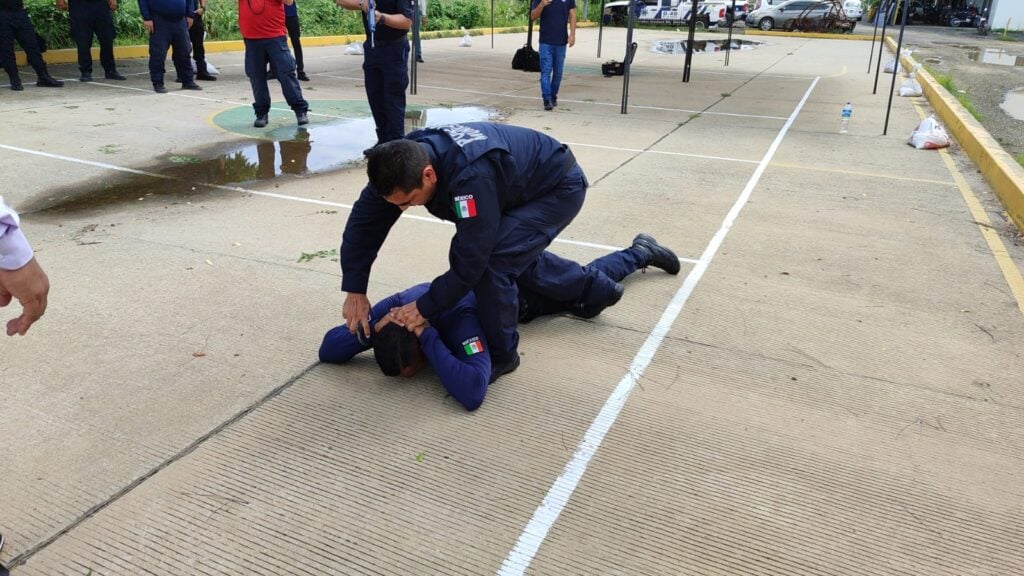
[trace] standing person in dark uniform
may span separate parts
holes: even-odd
[[[113,53],[115,30],[112,14],[117,9],[117,0],[56,0],[56,9],[69,12],[72,36],[76,44],[81,82],[91,82],[93,65],[91,50],[93,35],[98,39],[100,50],[100,62],[105,72],[106,79],[123,81],[127,79],[117,71]]]
[[[345,9],[362,11],[364,29],[368,38],[364,43],[364,83],[369,105],[374,119],[378,144],[402,138],[404,133],[404,119],[406,104],[405,90],[408,86],[408,75],[409,45],[407,34],[412,25],[414,14],[411,0],[374,0],[374,30],[371,43],[370,25],[368,21],[370,0],[336,0],[337,5]]]
[[[319,352],[321,363],[345,363],[361,352],[373,348],[376,361],[385,375],[407,377],[414,376],[427,362],[433,367],[447,392],[468,410],[474,410],[482,404],[492,373],[490,349],[479,320],[480,313],[474,292],[469,292],[452,307],[439,313],[429,324],[417,327],[411,332],[393,322],[392,310],[417,300],[430,289],[430,284],[423,283],[391,296],[373,306],[370,317],[375,329],[374,338],[367,340],[351,333],[345,324],[332,329],[324,336]],[[602,257],[582,267],[574,262],[566,261],[569,265],[578,267],[587,272],[565,280],[587,282],[590,268],[618,282],[638,270],[649,265],[678,273],[679,261],[672,251],[660,245],[650,235],[638,234],[631,247]],[[591,318],[617,302],[609,300],[599,307],[583,307],[577,302],[562,302],[544,297],[524,286],[519,286],[520,307],[519,322],[525,323],[539,316],[568,312],[584,318]],[[563,293],[583,293],[587,286],[562,286]],[[539,258],[543,261],[565,260],[545,250]]]
[[[366,296],[371,267],[391,228],[406,208],[423,205],[435,216],[455,223],[456,231],[449,250],[449,270],[434,280],[426,293],[397,312],[397,320],[411,330],[456,304],[471,289],[480,303],[481,324],[490,345],[494,379],[519,367],[517,322],[519,305],[517,284],[553,300],[600,308],[619,299],[623,287],[598,270],[586,271],[570,261],[541,259],[541,253],[578,213],[585,199],[587,180],[568,147],[542,133],[525,128],[488,123],[470,123],[415,131],[403,139],[379,145],[370,151],[368,161],[369,183],[351,210],[341,244],[342,290],[347,293],[343,312],[350,331],[369,334],[369,301]]]
[[[22,91],[23,87],[17,67],[14,51],[14,45],[15,39],[20,44],[26,55],[28,61],[37,74],[36,86],[47,87],[63,87],[63,82],[55,79],[49,74],[36,38],[36,33],[25,10],[23,0],[0,0],[0,63],[10,78],[10,89],[17,91]]]
[[[164,83],[165,63],[168,47],[173,45],[172,58],[178,79],[182,81],[182,89],[195,90],[203,89],[195,82],[189,59],[191,48],[188,30],[194,14],[195,0],[137,0],[145,28],[150,35],[149,42],[149,69],[154,91],[158,93],[167,93]]]
[[[196,65],[196,72],[195,79],[203,81],[216,81],[217,78],[209,73],[207,64],[205,58],[205,49],[204,45],[205,33],[204,17],[206,13],[207,0],[198,0],[198,5],[195,9],[192,23],[189,29],[189,37],[192,47],[192,56]]]
[[[296,71],[298,80],[305,81],[310,80],[304,71],[303,54],[300,40],[301,36],[300,22],[298,13],[297,0],[290,5],[286,4],[284,8],[285,12],[285,24],[287,31],[294,53],[294,57],[296,64]]]
[[[295,61],[289,52],[286,37],[284,6],[292,4],[294,0],[238,0],[239,26],[245,45],[245,71],[250,80],[254,98],[253,106],[256,116],[253,126],[259,128],[267,127],[271,100],[268,84],[267,62],[270,62],[288,104],[295,114],[299,126],[308,124],[308,104],[303,98],[302,91],[295,73]]]
[[[549,111],[557,106],[557,97],[563,72],[563,68],[567,47],[574,46],[577,21],[575,0],[532,0],[531,20],[539,20],[540,28],[539,36],[540,74],[540,82],[544,109]]]

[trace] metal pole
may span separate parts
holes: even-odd
[[[413,27],[412,31],[413,37],[413,46],[410,52],[409,75],[409,91],[410,95],[417,95],[417,63],[415,47],[419,39],[420,25],[421,18],[419,16],[419,0],[413,0],[413,9],[417,11],[416,16],[413,21]]]
[[[601,7],[599,19],[599,38],[597,52],[596,58],[600,58],[601,56],[602,37],[603,33],[604,13],[605,0],[601,0]]]
[[[896,52],[896,65],[893,72],[883,132],[883,135],[887,135],[887,131],[888,127],[896,79],[898,73],[901,69],[900,56],[904,32],[905,27],[909,10],[909,6],[905,6],[902,15],[899,35]]]
[[[875,44],[878,28],[878,14],[876,10],[874,21],[874,27],[870,53],[868,62],[867,73],[870,74],[872,60],[874,59],[874,50]],[[878,9],[882,8],[881,4],[879,4]]]
[[[682,82],[689,83],[693,49],[695,41],[696,20],[699,8],[699,0],[693,0],[689,16],[688,40],[685,52],[684,67]]]
[[[735,12],[736,0],[732,0],[730,17],[726,19],[727,23],[729,26],[725,58],[725,67],[729,66],[729,61],[732,48],[732,40],[733,28],[735,24],[734,17],[735,19]]]
[[[622,101],[620,113],[627,114],[629,80],[631,63],[632,39],[635,18],[634,13],[633,0],[630,0],[630,4],[627,8],[628,18],[627,25],[626,56],[624,62],[624,72]]]
[[[872,93],[873,95],[877,93],[877,88],[880,70],[882,69],[881,62],[884,49],[884,43],[889,13],[888,9],[885,11],[885,17],[883,20],[883,25],[880,42],[877,64],[876,65],[876,73],[873,92]],[[891,8],[895,2],[891,0],[885,3],[886,7]],[[898,53],[897,55],[897,61],[898,59]]]
[[[494,49],[494,0],[491,0],[491,15],[490,13],[491,19],[491,48]]]

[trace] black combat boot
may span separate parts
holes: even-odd
[[[675,253],[671,250],[661,245],[651,236],[640,232],[634,239],[632,244],[632,248],[637,249],[642,253],[644,260],[642,267],[645,269],[650,266],[661,269],[673,275],[679,274],[680,268],[680,263]]]
[[[65,82],[54,79],[49,73],[44,71],[43,73],[39,74],[37,80],[36,85],[39,87],[63,87],[64,83]]]

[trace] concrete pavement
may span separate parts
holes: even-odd
[[[97,83],[0,95],[0,168],[9,202],[32,209],[24,224],[53,283],[49,312],[24,339],[3,339],[0,375],[0,531],[8,537],[0,562],[20,574],[1013,574],[1024,564],[1021,411],[1024,406],[1024,303],[1019,298],[1022,247],[980,230],[970,199],[1001,229],[999,205],[960,152],[915,151],[904,142],[926,103],[896,98],[888,137],[880,136],[886,97],[870,95],[866,42],[772,37],[757,49],[733,53],[727,69],[720,53],[696,55],[691,83],[680,83],[682,58],[648,52],[651,41],[683,37],[674,31],[639,31],[628,115],[619,114],[622,80],[600,77],[599,62],[624,52],[624,30],[604,30],[603,59],[596,58],[597,30],[587,28],[571,51],[556,112],[542,111],[535,75],[509,70],[520,34],[459,48],[457,38],[426,42],[415,103],[430,108],[479,106],[570,143],[592,183],[585,208],[552,249],[584,262],[649,231],[685,259],[677,278],[654,270],[629,278],[624,300],[592,321],[553,316],[522,327],[522,368],[495,383],[480,411],[465,413],[428,373],[406,382],[384,378],[369,357],[339,367],[315,363],[322,333],[341,321],[337,248],[345,218],[365,179],[360,164],[318,174],[233,181],[224,174],[258,174],[261,160],[241,110],[251,101],[239,54],[217,54],[223,77],[200,93],[151,94],[142,60],[121,67],[135,75],[126,85]],[[443,272],[451,228],[425,217],[399,222],[375,266],[371,300]],[[324,102],[362,101],[361,59],[324,46],[306,51],[316,126],[360,120],[359,112]],[[839,110],[847,100],[855,105],[850,134],[839,135]],[[286,150],[277,144],[270,164],[280,173]],[[351,149],[363,148],[363,132],[349,127]],[[288,134],[286,111],[275,134]]]

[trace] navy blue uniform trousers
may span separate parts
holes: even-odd
[[[572,261],[544,254],[545,249],[573,219],[582,207],[586,195],[587,181],[578,164],[568,172],[557,187],[542,197],[505,212],[499,224],[498,239],[483,275],[474,287],[479,307],[481,323],[491,347],[491,356],[495,367],[509,363],[517,353],[519,335],[517,330],[519,301],[517,284],[547,298],[562,302],[578,302],[598,305],[607,301],[615,288],[615,281],[596,268],[583,267]]]
[[[308,111],[308,103],[304,100],[296,73],[295,61],[289,52],[285,35],[276,38],[256,39],[244,39],[245,49],[245,72],[249,78],[254,97],[253,107],[256,115],[260,116],[268,113],[272,104],[267,75],[267,62],[269,61],[272,69],[281,85],[282,91],[290,108],[297,113]]]
[[[365,90],[376,128],[378,144],[402,138],[404,134],[404,119],[406,104],[406,96],[405,91],[408,86],[408,70],[409,42],[404,38],[390,43],[377,43],[375,47],[371,47],[369,41],[364,42],[364,60],[363,65]]]
[[[99,43],[100,51],[100,63],[107,74],[117,72],[113,52],[113,44],[115,36],[115,29],[112,16],[108,3],[103,0],[70,0],[68,5],[71,25],[71,33],[77,48],[79,70],[84,74],[91,75],[93,68],[91,49],[94,33]]]
[[[181,80],[183,84],[191,84],[194,79],[189,57],[191,50],[187,23],[185,16],[168,17],[154,14],[152,18],[154,30],[150,36],[149,47],[150,56],[149,67],[152,84],[156,86],[164,86],[165,63],[168,47],[172,47],[172,58],[176,73]]]
[[[28,62],[39,76],[46,73],[46,67],[41,55],[41,51],[36,39],[36,33],[25,10],[12,11],[0,10],[0,63],[10,77],[12,85],[20,83],[20,78],[17,67],[14,51],[14,45],[15,39],[20,44],[26,55]]]

